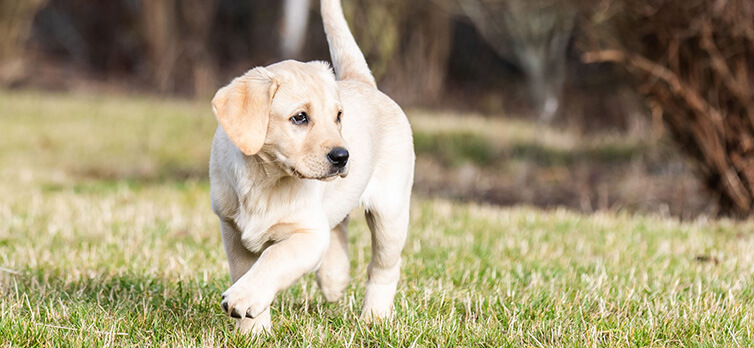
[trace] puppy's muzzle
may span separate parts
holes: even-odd
[[[333,167],[335,169],[340,170],[344,169],[348,161],[349,157],[349,153],[347,149],[340,147],[336,147],[327,154],[327,158]]]

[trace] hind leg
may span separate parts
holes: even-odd
[[[350,280],[350,265],[347,250],[347,230],[349,219],[348,215],[346,218],[331,230],[330,244],[320,267],[316,274],[318,284],[325,298],[329,302],[334,302],[340,299],[343,295]]]
[[[387,205],[374,207],[370,207],[366,214],[367,221],[371,231],[372,241],[372,257],[368,269],[368,280],[366,286],[365,300],[361,316],[365,321],[370,322],[376,319],[388,318],[392,314],[394,297],[400,276],[401,254],[406,239],[409,220],[409,199],[407,198],[402,202],[391,206]]]

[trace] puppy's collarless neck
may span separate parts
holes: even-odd
[[[258,155],[244,156],[245,167],[247,171],[246,176],[254,178],[253,183],[256,186],[262,188],[271,188],[280,185],[294,185],[302,183],[304,179],[289,172],[282,168],[280,163],[270,160],[267,155],[259,154]]]

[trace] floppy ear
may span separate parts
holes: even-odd
[[[253,155],[259,152],[265,141],[269,119],[270,106],[274,95],[279,85],[272,73],[262,67],[258,67],[235,79],[228,85],[218,90],[212,101],[212,108],[218,122],[233,143],[246,155]]]

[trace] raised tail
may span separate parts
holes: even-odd
[[[330,53],[337,79],[340,80],[355,80],[363,82],[376,87],[376,82],[367,64],[364,56],[357,44],[349,28],[344,16],[340,0],[321,0],[321,13],[329,46]]]

